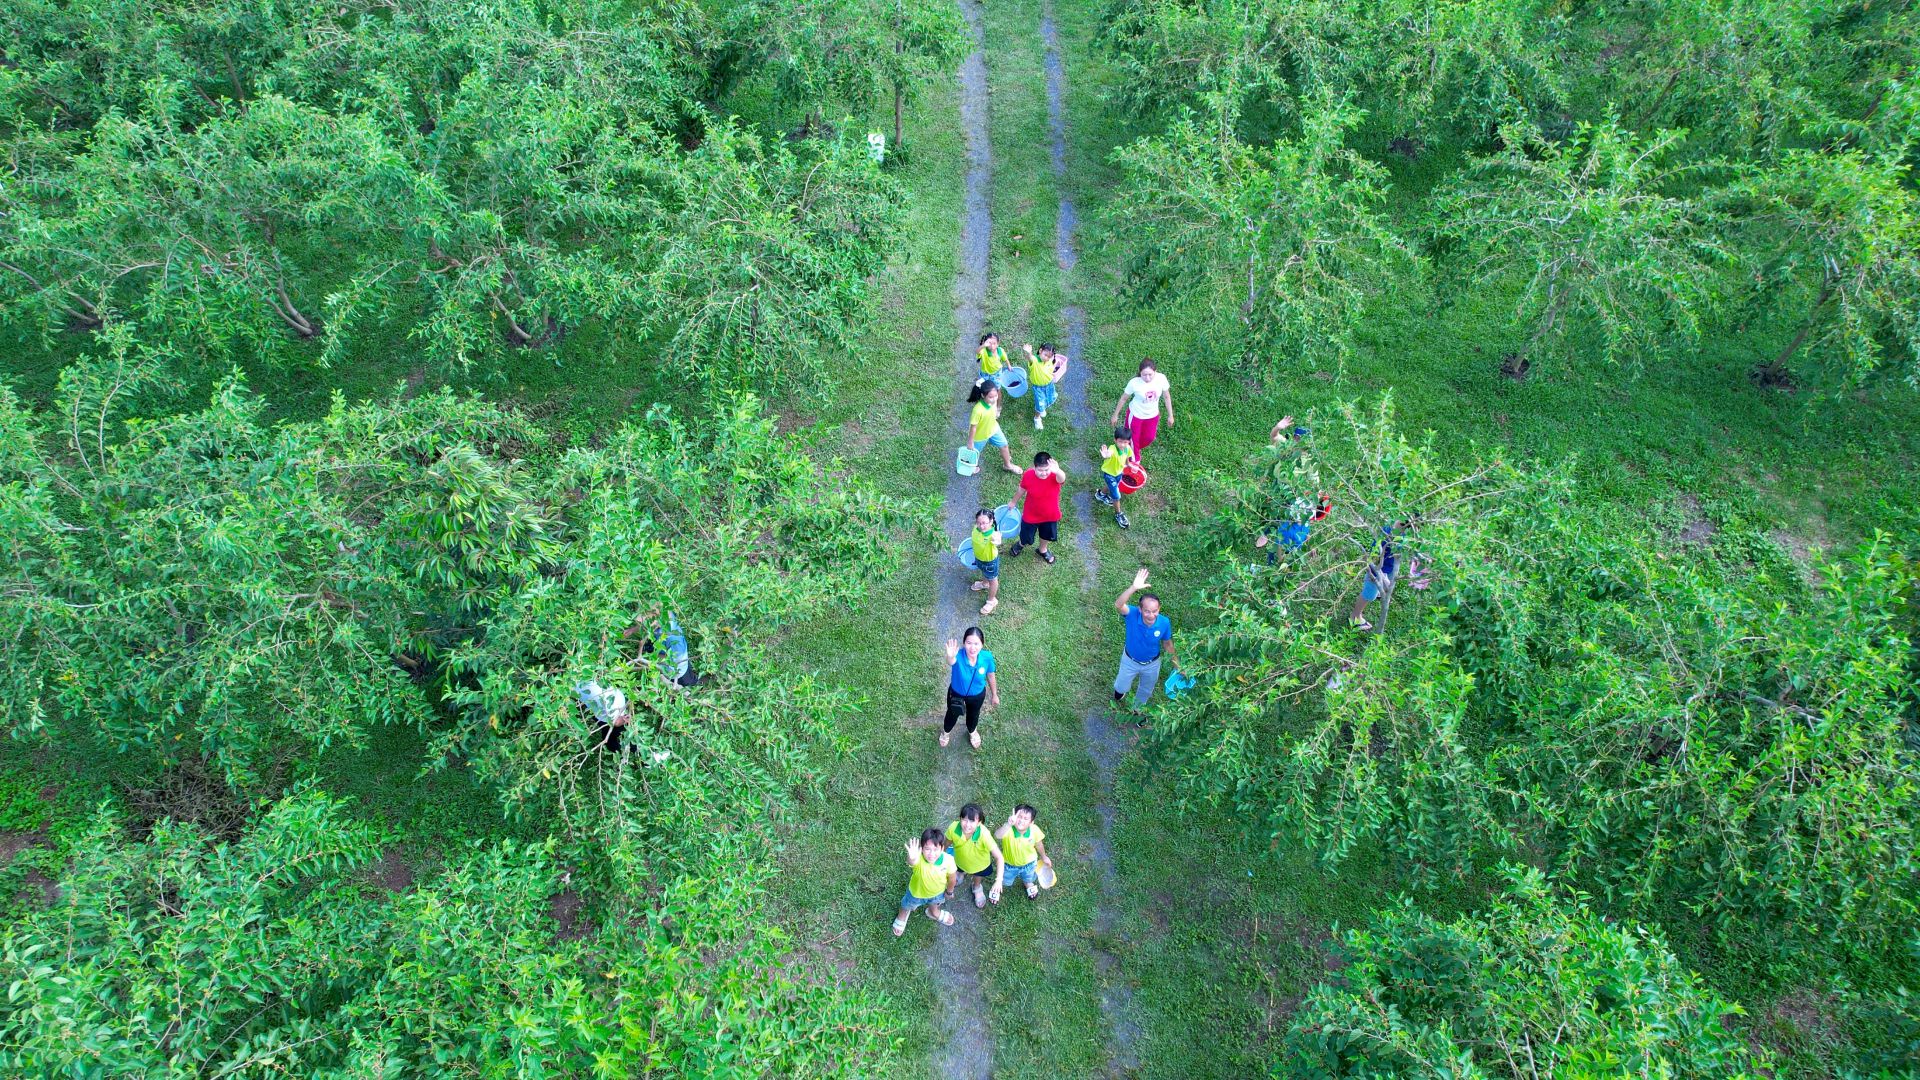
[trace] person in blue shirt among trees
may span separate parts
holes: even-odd
[[[1130,587],[1117,598],[1115,606],[1125,621],[1125,647],[1113,689],[1115,703],[1122,701],[1130,689],[1135,688],[1135,704],[1143,708],[1149,701],[1159,677],[1162,656],[1172,662],[1175,672],[1180,670],[1172,639],[1173,633],[1170,621],[1161,611],[1158,598],[1153,593],[1143,593],[1137,606],[1132,602],[1135,595],[1147,587],[1149,573],[1145,568],[1138,570]]]
[[[977,750],[983,741],[977,729],[982,707],[990,697],[992,706],[1000,705],[994,655],[985,649],[983,633],[978,627],[968,627],[959,642],[949,638],[946,647],[950,668],[950,681],[947,693],[947,705],[939,746],[947,747],[956,722],[964,713],[970,744]]]
[[[1393,544],[1395,526],[1382,526],[1379,558],[1370,563],[1363,575],[1361,592],[1350,614],[1350,620],[1356,628],[1362,631],[1373,630],[1373,624],[1365,618],[1365,611],[1372,602],[1390,594],[1397,574],[1398,560]],[[1398,528],[1404,531],[1410,523],[1399,522]]]

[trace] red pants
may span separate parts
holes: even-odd
[[[1160,417],[1156,415],[1145,419],[1129,415],[1129,426],[1132,437],[1133,456],[1138,460],[1143,451],[1155,441]]]

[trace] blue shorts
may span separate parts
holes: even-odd
[[[1102,473],[1108,494],[1113,499],[1117,501],[1121,496],[1119,476]]]
[[[1375,571],[1370,569],[1364,577],[1361,596],[1363,601],[1371,602],[1379,598],[1383,590],[1383,582],[1391,584],[1392,576],[1383,577]]]
[[[977,563],[976,567],[980,572],[985,580],[992,580],[998,577],[1000,566],[1000,561],[997,557],[990,561]]]
[[[920,898],[913,895],[909,889],[903,895],[900,905],[901,909],[913,910],[921,907],[944,902],[947,896],[944,892],[931,898]]]
[[[1005,869],[1004,881],[1006,885],[1030,884],[1037,885],[1037,871],[1038,859],[1022,866],[1017,866],[1008,865]]]
[[[1033,386],[1032,391],[1034,406],[1036,414],[1045,414],[1056,400],[1058,389],[1057,383],[1050,383],[1043,386]]]
[[[983,445],[1001,448],[1006,448],[1009,444],[1003,432],[997,431],[982,443],[976,440],[969,444],[971,449],[977,450]]]

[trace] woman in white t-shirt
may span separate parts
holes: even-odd
[[[1161,404],[1165,403],[1167,424],[1171,427],[1175,420],[1169,383],[1165,376],[1158,372],[1150,359],[1142,359],[1137,376],[1128,382],[1113,411],[1112,423],[1118,425],[1122,406],[1128,409],[1134,461],[1140,460],[1140,455],[1157,437]]]

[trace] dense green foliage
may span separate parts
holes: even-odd
[[[1254,479],[1224,478],[1221,534],[1241,538],[1306,511],[1318,491],[1332,495],[1333,510],[1300,548],[1269,568],[1232,552],[1206,596],[1220,617],[1188,639],[1186,654],[1210,673],[1203,690],[1162,711],[1152,738],[1190,799],[1228,803],[1263,834],[1305,842],[1333,861],[1376,837],[1422,882],[1466,874],[1492,854],[1525,853],[1547,860],[1613,901],[1647,913],[1678,902],[1728,938],[1794,950],[1837,939],[1872,948],[1912,916],[1916,777],[1905,735],[1910,642],[1896,616],[1911,580],[1883,541],[1868,544],[1812,588],[1770,543],[1698,557],[1627,521],[1585,505],[1560,471],[1490,460],[1460,468],[1397,435],[1386,406],[1319,426],[1311,445],[1279,443]],[[1386,525],[1393,534],[1405,583],[1393,591],[1384,635],[1355,634],[1342,617]]]
[[[74,851],[55,904],[15,924],[0,945],[0,975],[11,988],[0,1006],[0,1056],[17,1075],[92,1077],[124,1076],[285,1075],[350,1078],[424,1074],[607,1077],[738,1075],[742,1071],[857,1077],[885,1045],[884,1035],[850,1003],[831,993],[805,992],[779,971],[779,934],[743,931],[758,881],[672,883],[653,897],[617,900],[557,936],[549,911],[568,879],[551,848],[502,844],[469,852],[423,888],[389,898],[365,878],[382,839],[323,794],[303,791],[264,808],[239,840],[213,844],[190,828],[162,822],[144,842],[129,842],[114,814],[104,811]]]
[[[1520,0],[1468,3],[1263,0],[1251,4],[1121,0],[1111,9],[1109,47],[1129,75],[1127,100],[1139,116],[1168,125],[1119,151],[1129,191],[1116,210],[1123,229],[1171,191],[1203,191],[1189,206],[1167,206],[1139,241],[1217,225],[1229,205],[1240,245],[1279,229],[1346,229],[1369,248],[1404,246],[1424,235],[1423,258],[1389,281],[1336,271],[1341,302],[1329,306],[1324,275],[1288,270],[1317,261],[1307,252],[1261,265],[1230,249],[1202,258],[1213,276],[1245,279],[1248,347],[1270,371],[1322,360],[1375,303],[1421,294],[1427,279],[1515,296],[1508,350],[1642,365],[1694,340],[1705,325],[1729,333],[1783,308],[1800,327],[1780,353],[1755,359],[1775,379],[1794,361],[1810,375],[1856,383],[1886,365],[1920,381],[1913,282],[1919,216],[1907,170],[1917,114],[1909,80],[1920,38],[1911,4],[1844,3],[1723,5],[1694,0],[1645,4],[1569,5]],[[1289,205],[1271,200],[1267,172],[1229,164],[1273,153],[1287,160],[1301,141],[1317,148],[1311,161],[1339,162],[1359,205]],[[1335,100],[1346,114],[1369,116],[1364,145],[1414,158],[1446,146],[1441,183],[1384,183],[1379,162],[1358,156],[1359,124],[1330,130],[1324,115]],[[1142,245],[1136,273],[1192,276],[1197,252],[1177,242],[1162,250]],[[1313,203],[1316,184],[1294,180],[1292,198]],[[1372,210],[1392,186],[1396,212],[1384,219]],[[1303,337],[1301,310],[1319,311],[1312,338]]]
[[[528,1074],[693,1075],[795,1053],[810,1072],[850,1071],[884,1040],[835,993],[806,998],[777,977],[779,936],[752,917],[778,812],[848,742],[837,732],[854,699],[776,661],[768,635],[831,597],[853,598],[906,533],[904,508],[828,475],[745,396],[691,431],[663,410],[559,453],[521,416],[450,392],[336,407],[318,421],[270,425],[238,379],[225,380],[204,410],[142,421],[123,416],[160,372],[141,349],[69,366],[56,409],[43,414],[0,398],[4,442],[6,703],[14,734],[128,754],[156,770],[207,759],[237,788],[265,784],[277,762],[367,740],[381,725],[408,725],[430,736],[422,770],[461,768],[496,787],[510,812],[551,818],[547,855],[500,849],[448,871],[397,910],[356,898],[377,838],[310,800],[281,807],[231,855],[188,830],[162,827],[152,844],[128,848],[105,818],[61,876],[63,904],[23,928],[15,964],[33,972],[34,995],[13,1014],[20,1065],[95,1076],[212,1061],[247,1072],[272,1061],[370,1076],[398,1064],[461,1060],[484,1072],[510,1060]],[[553,951],[545,903],[570,877],[606,910],[607,934]],[[670,613],[682,624],[707,679],[697,693],[678,691],[637,653]],[[574,686],[592,678],[626,690],[634,716],[621,754],[598,748],[603,732],[575,700]],[[73,1017],[68,981],[85,977],[105,1014]],[[127,963],[139,951],[196,966],[188,973]],[[99,956],[91,975],[47,955]],[[496,986],[497,1000],[461,991]]]
[[[697,385],[787,387],[806,377],[814,346],[843,339],[885,250],[898,196],[858,139],[826,132],[794,142],[750,129],[710,107],[716,81],[742,61],[731,42],[761,42],[780,53],[788,71],[824,72],[801,90],[871,96],[832,72],[849,67],[846,33],[889,34],[888,13],[854,10],[822,16],[836,32],[791,37],[766,33],[786,15],[777,5],[723,13],[688,4],[631,8],[585,0],[561,5],[298,5],[257,12],[248,4],[169,5],[156,12],[112,3],[28,3],[6,16],[17,41],[0,86],[0,125],[11,178],[0,194],[0,312],[39,331],[129,323],[149,345],[170,342],[220,360],[264,356],[331,362],[410,341],[429,359],[464,368],[513,348],[544,347],[591,320],[622,341],[655,343],[680,362],[671,367]],[[955,35],[909,4],[898,66],[944,57]]]
[[[1483,913],[1444,924],[1407,903],[1382,911],[1370,925],[1346,935],[1351,962],[1343,988],[1318,987],[1294,1017],[1273,1076],[1294,1078],[1395,1076],[1467,1080],[1486,1077],[1600,1076],[1749,1078],[1762,1075],[1746,1046],[1722,1022],[1738,1008],[1715,998],[1654,936],[1607,923],[1581,903],[1558,900],[1539,871],[1508,868],[1509,892]]]

